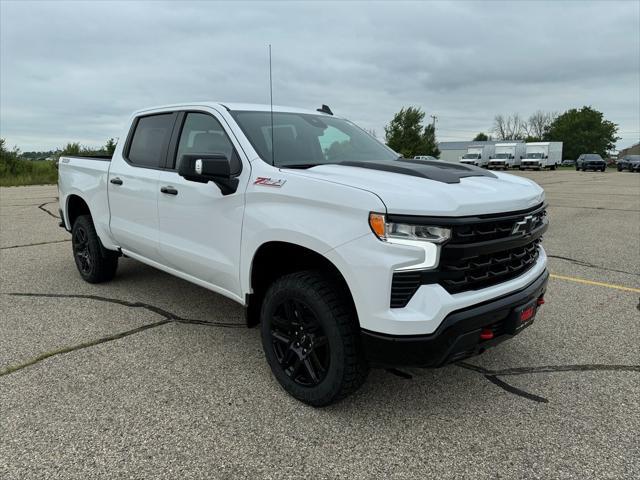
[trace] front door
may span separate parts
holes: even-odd
[[[174,168],[159,172],[160,191],[158,200],[160,252],[165,265],[217,287],[220,292],[239,296],[240,246],[241,232],[244,209],[244,192],[249,175],[250,164],[245,163],[244,168],[236,147],[223,127],[219,118],[208,112],[186,112],[181,118],[183,122],[173,161]],[[183,154],[223,154],[232,160],[232,172],[241,178],[236,193],[224,195],[214,182],[202,183],[189,181],[178,175],[177,170]]]

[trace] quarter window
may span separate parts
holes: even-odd
[[[169,141],[174,121],[174,114],[170,113],[143,117],[139,118],[131,142],[128,153],[128,161],[136,166],[157,168],[162,167],[164,162],[164,157]]]

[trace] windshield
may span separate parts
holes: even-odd
[[[602,160],[601,156],[598,154],[587,154],[586,156],[585,154],[584,160]]]
[[[543,155],[542,153],[527,153],[526,156],[526,158],[531,159],[540,159],[544,156]]]
[[[629,161],[640,161],[640,155],[632,155],[625,157],[626,160]]]
[[[467,153],[462,156],[462,159],[475,159],[479,158],[479,154],[475,153]]]
[[[305,167],[347,161],[394,161],[399,157],[396,153],[349,121],[324,115],[281,112],[273,112],[273,132],[271,126],[271,113],[254,111],[233,111],[230,112],[261,158],[270,165],[272,161],[276,167],[294,166]],[[272,149],[272,137],[275,148]]]
[[[506,159],[510,158],[510,154],[506,153],[497,153],[494,158],[499,159]]]

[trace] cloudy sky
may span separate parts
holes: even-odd
[[[268,43],[273,45],[274,104],[316,108],[324,102],[339,114],[383,136],[383,127],[402,106],[415,105],[438,117],[437,134],[439,140],[470,140],[477,132],[490,130],[494,114],[518,112],[526,117],[536,110],[559,111],[590,104],[620,126],[618,148],[638,142],[640,129],[640,1],[596,2],[568,1],[459,2],[267,2],[241,3],[132,1],[86,2],[0,1],[0,135],[23,150],[47,150],[75,140],[91,146],[101,145],[109,137],[118,137],[131,111],[148,106],[194,100],[217,100],[268,103]]]

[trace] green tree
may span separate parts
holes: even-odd
[[[489,138],[485,133],[481,132],[477,134],[473,140],[474,141],[488,141],[489,139]]]
[[[418,107],[403,107],[400,111],[396,113],[390,123],[385,128],[385,137],[388,146],[406,158],[412,158],[417,155],[431,155],[437,157],[440,153],[437,145],[434,126],[431,123],[425,126],[422,124],[426,114]]]
[[[108,155],[113,155],[114,152],[116,147],[117,143],[113,138],[109,138],[106,143],[104,147],[104,149]]]
[[[80,144],[79,142],[70,142],[66,144],[66,145],[62,150],[61,155],[79,155],[83,153],[84,149]]]
[[[603,157],[607,157],[607,152],[615,148],[615,142],[621,138],[617,136],[618,126],[612,122],[605,119],[602,113],[588,106],[584,106],[580,109],[571,109],[559,116],[551,123],[545,135],[545,141],[563,141],[563,157],[573,159],[584,153],[597,153]]]
[[[15,146],[12,150],[8,150],[6,146],[6,142],[4,138],[0,138],[0,175],[12,174],[12,175],[16,174],[19,168],[20,161],[18,159],[20,151]]]

